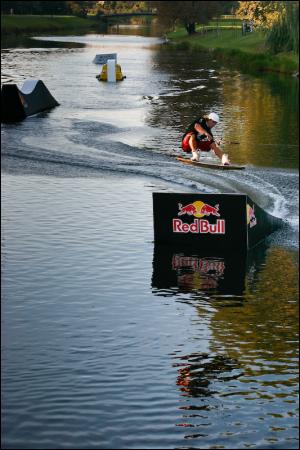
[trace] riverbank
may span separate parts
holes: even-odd
[[[99,29],[103,25],[101,21],[92,17],[82,18],[71,16],[62,16],[18,15],[3,15],[1,22],[1,35],[4,36],[22,34],[29,34],[39,32],[71,31],[73,30],[80,31],[85,31]]]
[[[205,33],[202,29],[198,29],[196,34],[188,36],[185,30],[181,28],[167,35],[169,42],[176,48],[185,49],[192,52],[205,49],[212,52],[224,61],[228,61],[250,71],[270,71],[291,74],[296,74],[299,70],[299,55],[292,53],[282,53],[273,55],[265,48],[265,38],[262,32],[256,31],[242,35],[240,26],[229,30],[224,27],[206,29]]]

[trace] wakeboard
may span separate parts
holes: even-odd
[[[220,170],[244,170],[246,166],[238,165],[231,164],[229,165],[225,165],[213,163],[204,162],[200,161],[199,162],[193,161],[191,159],[180,157],[176,157],[177,160],[183,163],[192,165],[198,167],[213,169]]]

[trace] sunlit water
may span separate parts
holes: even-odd
[[[208,55],[179,53],[160,45],[160,39],[137,36],[92,35],[80,37],[49,38],[45,41],[32,41],[35,48],[6,49],[2,55],[2,81],[22,83],[27,78],[41,78],[61,105],[52,111],[28,118],[20,124],[2,125],[2,447],[8,448],[298,448],[298,333],[298,209],[296,199],[298,195],[298,80],[269,76],[253,77],[222,66]],[[284,227],[248,255],[214,256],[153,246],[152,192],[162,191],[173,192],[244,192],[271,213],[284,219]],[[178,153],[181,134],[199,109],[218,111],[222,120],[215,133],[228,141],[224,148],[234,161],[248,165],[244,173],[212,173],[180,165],[171,156]],[[115,85],[98,82],[95,77],[100,68],[92,63],[95,53],[116,52],[127,79]]]

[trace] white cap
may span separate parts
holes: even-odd
[[[212,120],[217,123],[220,121],[218,114],[217,114],[213,112],[208,115],[208,119]]]

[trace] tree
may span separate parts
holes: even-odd
[[[39,15],[40,14],[51,14],[55,15],[64,14],[67,10],[66,2],[64,1],[46,1],[44,0],[36,3],[40,3]]]
[[[266,43],[272,53],[287,52],[291,51],[295,53],[299,53],[299,1],[285,1],[285,8],[282,13],[278,19],[267,32]]]
[[[38,1],[25,1],[27,2],[21,1],[4,1],[2,2],[1,3],[1,11],[5,13],[9,13],[11,9],[16,14],[32,14],[37,13],[38,8],[42,2]]]
[[[239,7],[237,11],[237,15],[243,19],[252,20],[255,24],[266,28],[270,28],[273,24],[279,20],[285,8],[285,4],[290,2],[278,1],[239,1]]]
[[[225,4],[223,6],[223,14],[234,14],[236,10],[239,6],[240,1],[225,1],[221,3]]]
[[[222,14],[225,6],[228,3],[224,1],[151,1],[149,2],[150,7],[155,8],[161,21],[168,27],[173,27],[178,23],[183,24],[189,34],[192,34],[196,32],[196,23],[205,24],[213,17]]]
[[[287,51],[299,52],[299,1],[240,1],[237,13],[241,18],[252,20],[254,24],[261,27],[266,33],[266,44],[272,53],[277,53]]]
[[[83,18],[87,16],[88,10],[89,5],[87,4],[90,2],[82,1],[67,1],[66,3],[72,14],[76,16],[81,17]]]
[[[47,1],[5,1],[1,2],[1,12],[6,14],[11,12],[11,9],[14,14],[65,14],[67,11],[67,2],[63,1]]]
[[[142,1],[104,1],[100,2],[95,2],[97,3],[96,8],[96,10],[99,10],[107,12],[116,13],[129,12],[144,11],[147,9],[146,4],[148,2]]]

